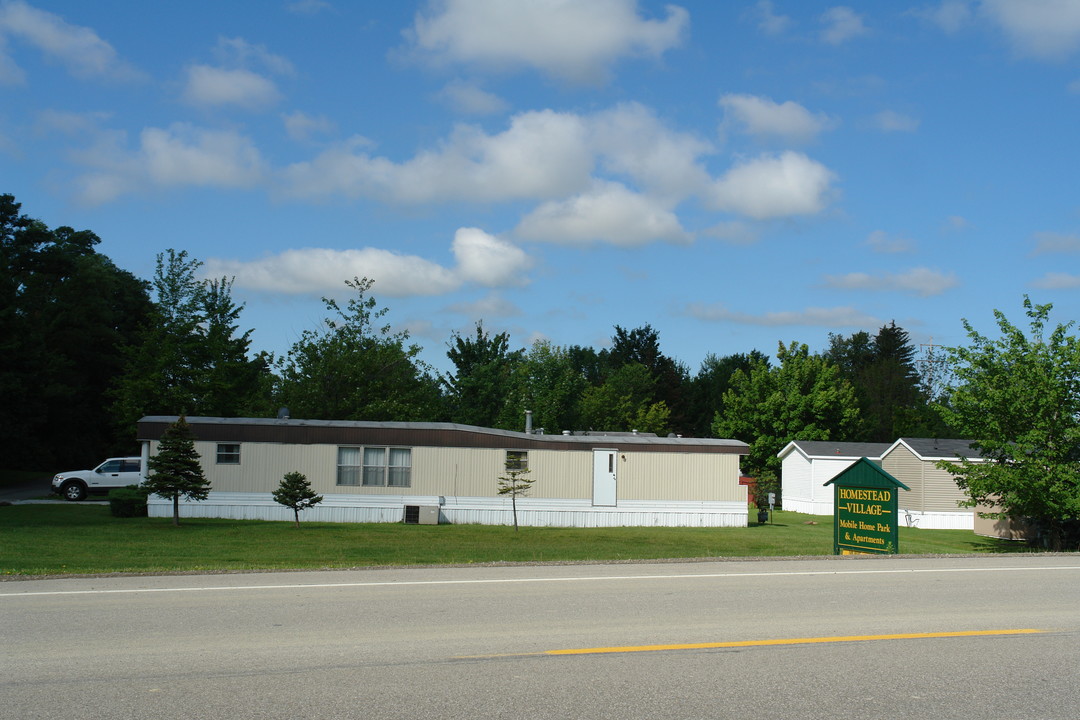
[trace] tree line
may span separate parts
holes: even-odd
[[[757,350],[727,355],[708,354],[696,371],[663,352],[658,331],[648,324],[628,329],[615,325],[609,347],[560,346],[545,340],[514,348],[508,332],[490,333],[480,321],[469,333],[453,333],[446,345],[452,371],[441,374],[420,360],[421,348],[404,332],[392,331],[366,277],[350,280],[345,304],[324,297],[325,321],[302,335],[280,356],[253,349],[229,278],[201,278],[201,262],[176,249],[159,254],[151,280],[137,278],[94,249],[101,240],[91,231],[54,228],[21,214],[13,195],[0,195],[0,332],[4,361],[0,368],[0,392],[7,405],[0,439],[9,467],[44,468],[90,464],[104,455],[134,451],[135,424],[142,415],[271,416],[286,406],[293,417],[335,420],[441,421],[522,430],[526,409],[544,432],[599,430],[735,438],[751,444],[742,469],[767,481],[779,472],[778,451],[792,439],[889,442],[903,436],[968,438],[990,463],[950,465],[974,502],[993,500],[1028,517],[1054,518],[1056,537],[1064,537],[1080,516],[1080,344],[1066,324],[1047,330],[1049,307],[1024,303],[1032,325],[1030,338],[995,311],[1003,339],[983,338],[964,320],[971,345],[921,359],[906,330],[891,322],[874,333],[830,334],[828,349],[815,354],[800,342],[780,342],[774,357]]]
[[[658,331],[648,324],[630,329],[615,325],[609,347],[559,346],[543,339],[527,347],[514,347],[508,332],[490,333],[480,321],[469,333],[453,333],[446,345],[452,371],[441,374],[420,360],[421,348],[404,332],[393,332],[374,296],[372,279],[348,280],[349,300],[323,299],[326,315],[319,328],[306,330],[282,356],[251,348],[251,331],[242,325],[243,306],[232,297],[232,278],[202,278],[200,261],[172,248],[158,255],[152,279],[139,279],[94,249],[100,240],[92,231],[54,228],[23,215],[13,195],[0,195],[0,260],[4,298],[0,327],[5,358],[0,383],[9,410],[0,442],[15,467],[44,467],[92,462],[104,454],[131,452],[136,421],[144,415],[271,416],[286,406],[293,417],[349,420],[442,421],[516,430],[524,429],[525,410],[531,410],[534,426],[552,434],[567,430],[639,431],[667,435],[734,437],[754,443],[749,467],[757,471],[771,468],[774,443],[795,433],[807,439],[891,440],[900,435],[942,434],[943,426],[920,382],[913,345],[905,331],[892,323],[874,334],[831,335],[829,350],[811,356],[805,345],[781,343],[775,359],[757,350],[725,356],[709,354],[696,372],[663,351]]]

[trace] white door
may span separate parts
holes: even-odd
[[[617,472],[617,450],[594,449],[593,474],[593,506],[616,506],[617,492],[616,476]]]

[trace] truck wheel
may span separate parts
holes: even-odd
[[[87,494],[85,486],[77,482],[68,482],[62,488],[62,494],[65,499],[69,501],[80,501],[84,499]]]

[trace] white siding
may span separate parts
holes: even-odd
[[[804,513],[813,513],[813,496],[811,486],[811,464],[809,459],[797,450],[794,450],[782,459],[781,470],[781,505],[786,510]]]
[[[820,515],[834,515],[834,493],[832,487],[824,484],[838,475],[852,465],[858,459],[846,458],[824,458],[818,457],[808,458],[797,451],[793,451],[782,460],[782,506],[785,510]],[[789,492],[789,478],[793,490]]]
[[[524,526],[575,527],[662,526],[671,527],[746,527],[747,511],[746,502],[621,502],[618,507],[593,508],[587,500],[547,500],[535,498],[518,498],[518,524]],[[322,503],[301,513],[301,522],[353,522],[390,523],[403,521],[405,505],[425,505],[440,506],[440,523],[513,525],[513,511],[508,498],[471,497],[338,495],[325,497]],[[181,503],[181,516],[284,521],[294,520],[292,511],[274,502],[270,493],[239,493],[211,492],[206,501]],[[172,502],[153,496],[147,505],[150,517],[172,517]]]

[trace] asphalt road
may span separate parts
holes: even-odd
[[[624,718],[1080,718],[1080,556],[1023,557],[830,559],[615,565],[528,566],[154,577],[125,577],[0,582],[0,718]]]

